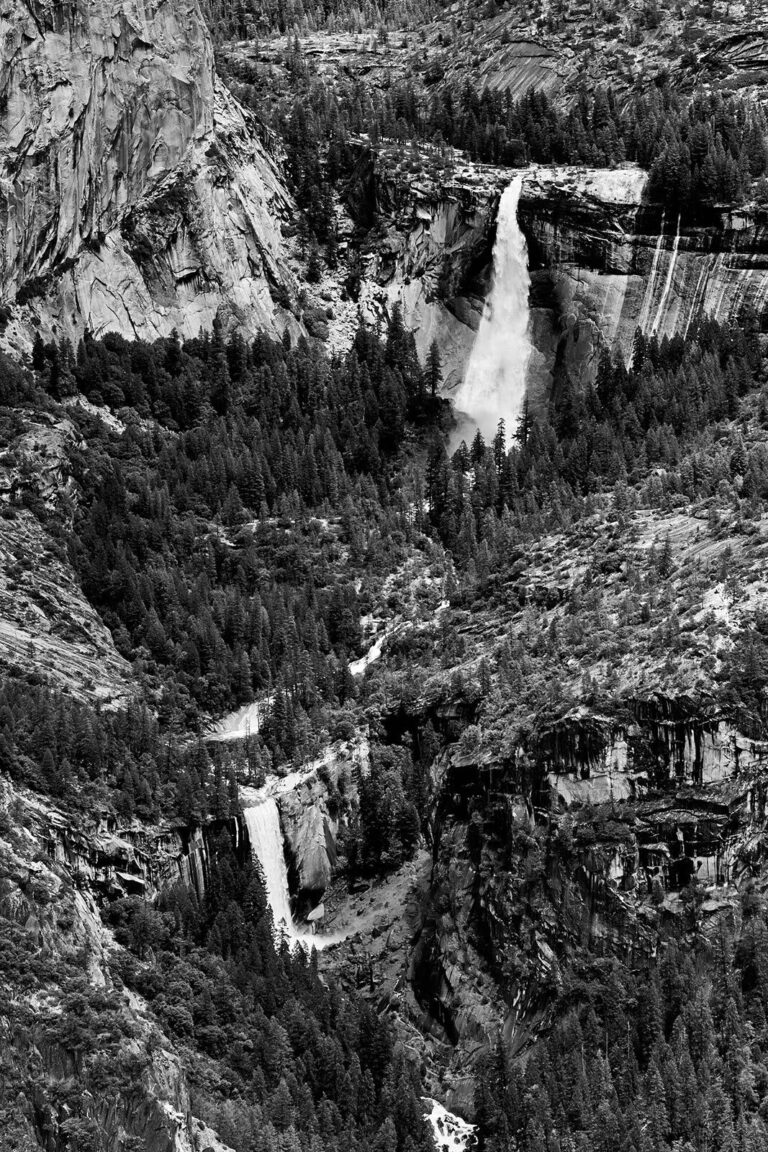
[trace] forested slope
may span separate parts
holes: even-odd
[[[515,166],[556,163],[629,175],[643,197],[606,205],[571,168],[525,212],[570,206],[605,275],[652,279],[668,248],[670,287],[683,223],[724,274],[723,234],[759,239],[768,167],[760,14],[737,5],[483,5],[296,3],[207,5],[219,70],[246,115],[213,77],[212,50],[196,8],[182,30],[210,103],[176,92],[194,138],[168,130],[160,181],[134,196],[70,215],[77,237],[11,250],[15,278],[0,311],[3,341],[17,352],[0,360],[0,1141],[21,1152],[420,1152],[434,1146],[423,1097],[434,1097],[476,1122],[478,1147],[493,1152],[757,1152],[768,1144],[766,765],[768,761],[768,377],[763,314],[750,304],[673,321],[674,336],[638,329],[632,349],[609,348],[597,321],[588,346],[601,349],[579,378],[561,343],[517,426],[456,446],[453,406],[441,393],[448,352],[429,336],[419,346],[396,302],[443,244],[423,291],[469,329],[488,283],[495,197]],[[314,911],[330,946],[309,956],[277,936],[241,808],[293,774],[299,782],[279,808],[294,913]],[[624,234],[624,212],[662,230],[623,267],[604,236]],[[56,15],[44,6],[21,51],[64,52]],[[34,152],[2,138],[33,192],[56,148]],[[209,740],[214,722],[253,703],[256,721],[243,740]],[[129,46],[166,73],[162,51],[138,37]],[[539,268],[534,293],[554,295],[555,266]],[[104,154],[143,157],[131,133]],[[0,113],[15,117],[21,89],[14,78]],[[148,304],[136,336],[134,291]],[[107,310],[95,266],[109,269]],[[27,199],[28,222],[52,206]]]
[[[445,993],[431,990],[441,953],[430,902],[453,899],[445,851],[459,852],[486,894],[462,926],[480,969],[509,1003],[523,1061],[497,1042],[478,1066],[475,1105],[482,1141],[527,1149],[576,1146],[758,1148],[765,1091],[761,1039],[760,931],[765,932],[760,873],[748,885],[738,845],[758,836],[761,808],[737,816],[729,827],[730,880],[743,888],[706,913],[711,881],[678,869],[653,883],[636,869],[629,895],[589,896],[589,927],[573,934],[568,901],[581,902],[585,852],[599,874],[601,854],[667,834],[648,812],[680,788],[640,729],[623,803],[579,794],[589,744],[571,746],[574,708],[620,728],[645,699],[687,700],[691,723],[717,715],[748,735],[741,771],[758,766],[765,714],[766,661],[760,587],[749,587],[764,544],[764,364],[754,324],[727,329],[706,320],[685,339],[637,341],[631,366],[606,354],[593,389],[577,394],[566,377],[559,381],[545,417],[524,416],[509,447],[501,430],[491,447],[477,439],[448,458],[446,404],[433,395],[438,358],[421,367],[396,315],[385,342],[362,329],[346,357],[328,361],[301,342],[297,347],[218,334],[182,345],[84,341],[77,352],[41,344],[33,369],[7,372],[4,397],[11,452],[22,443],[26,424],[66,404],[84,445],[67,462],[75,492],[70,520],[62,528],[75,570],[134,674],[141,704],[103,715],[11,667],[0,712],[0,753],[18,796],[6,843],[18,853],[34,790],[89,822],[94,812],[122,823],[215,821],[205,897],[168,889],[153,910],[131,895],[102,901],[106,927],[129,949],[112,953],[108,983],[141,995],[170,1041],[185,1051],[194,1110],[238,1150],[282,1146],[281,1132],[311,1148],[375,1141],[381,1148],[411,1148],[418,1114],[416,1070],[357,996],[336,1003],[307,963],[273,950],[259,875],[232,843],[239,787],[303,759],[331,736],[366,730],[371,741],[371,775],[339,798],[345,848],[337,879],[376,878],[431,842],[436,868],[419,945],[414,992],[454,1041],[458,1060],[466,1044]],[[360,618],[377,603],[385,575],[419,551],[440,570],[449,605],[428,627],[404,628],[358,684],[348,663],[361,649]],[[180,739],[207,715],[270,693],[269,719],[243,755]],[[30,473],[2,515],[33,514],[47,531],[62,532],[61,512],[47,507]],[[104,1120],[79,1095],[69,1147],[98,1147]],[[493,795],[524,795],[550,809],[545,823],[504,815]],[[96,1086],[84,1022],[74,1085]],[[76,991],[42,970],[34,978],[55,999]],[[8,923],[10,953],[24,965],[28,939]],[[705,617],[708,599],[724,586],[727,617]],[[710,787],[704,768],[683,762],[683,781]],[[286,1036],[280,1068],[271,1041],[254,1037]],[[563,777],[548,793],[541,769]],[[702,566],[698,536],[713,540]],[[552,931],[552,917],[565,916],[566,934]],[[430,1066],[442,1061],[441,1047],[427,1049]]]

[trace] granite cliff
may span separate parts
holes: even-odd
[[[529,369],[531,388],[536,396],[546,396],[556,373],[566,368],[576,382],[594,379],[601,348],[618,349],[628,360],[638,326],[648,336],[685,335],[693,320],[704,314],[721,321],[735,321],[751,309],[763,325],[768,291],[768,249],[765,236],[766,210],[762,205],[719,206],[690,224],[644,198],[647,174],[634,165],[607,169],[531,166],[524,175],[518,218],[528,241],[531,276],[531,320],[536,356]],[[385,146],[378,157],[363,154],[347,195],[353,217],[363,222],[373,204],[375,216],[363,248],[367,253],[364,312],[372,321],[381,320],[398,300],[423,357],[435,338],[443,356],[446,389],[450,392],[462,377],[490,282],[495,223],[500,193],[515,170],[472,163],[461,156],[449,162],[426,150],[419,158],[415,177],[399,169]]]
[[[106,7],[85,0],[63,8],[50,2],[32,6],[5,0],[0,16],[2,55],[0,102],[0,276],[6,319],[5,344],[25,347],[38,326],[46,338],[116,331],[127,337],[153,338],[176,329],[187,337],[209,328],[219,309],[226,324],[251,331],[283,328],[286,315],[274,300],[287,304],[296,288],[282,260],[281,223],[291,212],[291,199],[254,124],[215,78],[211,42],[197,2],[144,6],[118,1]]]
[[[528,237],[532,278],[532,303],[538,337],[545,349],[555,347],[555,359],[565,363],[576,380],[594,373],[596,352],[601,344],[618,348],[628,358],[638,326],[649,336],[684,335],[693,321],[704,314],[720,321],[736,321],[752,308],[763,325],[768,287],[768,248],[766,244],[766,208],[756,204],[716,207],[693,223],[644,200],[645,174],[635,167],[608,170],[568,169],[532,169],[524,181],[520,210],[521,224]]]

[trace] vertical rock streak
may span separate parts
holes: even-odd
[[[656,314],[652,328],[652,334],[656,333],[663,321],[664,315],[673,281],[674,272],[676,264],[680,241],[680,236],[681,216],[678,214],[677,228],[670,256],[670,260],[666,278],[664,285],[660,302]]]
[[[513,430],[521,411],[525,394],[527,370],[532,348],[529,332],[530,313],[529,306],[530,279],[526,241],[516,218],[522,183],[521,175],[515,178],[504,192],[500,200],[493,258],[493,281],[465,377],[455,396],[456,409],[467,416],[488,441],[494,436],[499,419],[504,419],[508,433]]]
[[[664,237],[665,215],[662,215],[661,227],[654,254],[649,278],[644,297],[638,324],[641,331],[645,332],[648,324],[653,298],[659,263],[664,243]]]
[[[706,289],[706,285],[709,269],[709,261],[706,257],[703,262],[692,298],[691,308],[686,325],[683,337],[687,338],[688,333],[691,325],[698,317]]]

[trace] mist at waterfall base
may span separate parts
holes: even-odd
[[[469,441],[477,428],[488,444],[494,439],[500,418],[504,420],[508,439],[514,434],[522,408],[526,387],[527,371],[532,349],[529,333],[529,298],[530,280],[526,240],[518,224],[517,213],[523,177],[517,175],[502,194],[499,205],[496,236],[493,254],[493,274],[492,283],[464,379],[454,395],[454,400],[459,426],[452,439],[457,444],[463,439]]]
[[[299,930],[293,921],[282,831],[278,806],[273,797],[267,796],[255,806],[244,809],[243,814],[249,837],[252,852],[260,864],[264,878],[267,898],[272,914],[276,934],[285,934],[291,948],[298,944],[310,950],[313,946],[319,950],[344,938],[344,934],[326,935]]]

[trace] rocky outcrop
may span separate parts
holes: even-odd
[[[596,715],[583,705],[537,733],[536,759],[557,776],[571,775],[582,781],[631,779],[637,787],[624,786],[628,791],[616,800],[637,794],[637,789],[676,783],[701,787],[719,784],[740,774],[746,779],[751,779],[768,759],[768,743],[752,739],[739,731],[730,720],[705,700],[677,699],[656,696],[636,701],[629,724]],[[609,793],[598,798],[599,787],[594,796],[587,798],[593,802],[611,798]]]
[[[209,858],[206,828],[188,829],[184,827],[153,826],[136,823],[119,827],[111,817],[95,821],[92,827],[82,830],[73,827],[72,823],[54,809],[48,809],[42,836],[49,856],[70,871],[80,885],[109,899],[133,895],[152,900],[161,892],[179,883],[194,891],[200,900],[205,896]]]
[[[111,635],[86,598],[63,548],[50,537],[40,522],[28,509],[3,510],[0,502],[0,667],[36,673],[42,681],[79,699],[114,705],[125,704],[134,691],[130,665],[117,653]],[[34,439],[38,448],[55,441],[56,431],[49,437],[42,432]],[[52,475],[57,472],[56,456],[50,455],[46,465]],[[0,459],[0,501],[6,472]]]
[[[150,338],[176,330],[195,336],[221,310],[224,321],[247,330],[283,328],[286,318],[272,297],[287,305],[294,287],[283,261],[280,221],[291,213],[290,199],[252,121],[214,78],[212,47],[196,0],[174,5],[138,5],[129,0],[112,0],[106,6],[85,0],[63,7],[47,0],[29,6],[21,0],[2,0],[0,7],[1,56],[0,109],[0,158],[4,175],[0,187],[0,280],[3,305],[15,306],[3,338],[8,345],[25,345],[34,326],[47,335],[78,335],[84,329]]]
[[[291,889],[298,897],[300,903],[313,902],[322,896],[332,879],[337,865],[337,836],[339,825],[338,764],[331,762],[319,772],[301,781],[295,789],[283,793],[278,800],[281,825],[290,864],[289,875]]]
[[[510,1053],[522,1052],[547,1027],[561,988],[563,970],[587,952],[625,958],[653,954],[665,924],[680,932],[689,923],[683,891],[694,876],[700,883],[702,924],[734,904],[739,883],[755,873],[766,854],[764,774],[768,745],[745,734],[738,721],[707,698],[673,697],[659,693],[639,698],[611,717],[580,706],[549,725],[541,721],[515,746],[497,753],[464,740],[454,744],[432,765],[432,868],[407,939],[398,940],[399,972],[407,972],[410,996],[410,1020],[421,1032],[426,1051],[437,1051],[446,1077],[441,1091],[450,1106],[472,1116],[471,1070],[502,1031]],[[396,987],[397,956],[389,955],[390,981]]]
[[[559,811],[633,801],[638,821],[634,836],[636,861],[631,868],[621,867],[616,876],[631,888],[638,884],[647,892],[656,877],[668,888],[679,889],[695,874],[702,882],[719,885],[738,881],[751,867],[750,831],[765,821],[765,800],[760,780],[768,755],[768,745],[739,731],[732,719],[717,712],[707,702],[656,696],[636,702],[632,721],[621,723],[580,708],[538,734],[535,755],[544,772],[551,805]]]
[[[503,171],[478,165],[458,165],[436,180],[424,167],[415,174],[397,171],[393,157],[377,160],[365,149],[347,193],[352,216],[360,223],[377,222],[365,245],[365,276],[360,302],[363,315],[375,324],[390,314],[396,301],[402,305],[405,323],[414,333],[419,354],[423,360],[433,340],[438,341],[446,386],[450,390],[460,382],[477,331],[490,276],[490,265],[499,192],[506,181]],[[438,163],[437,155],[425,161]]]

